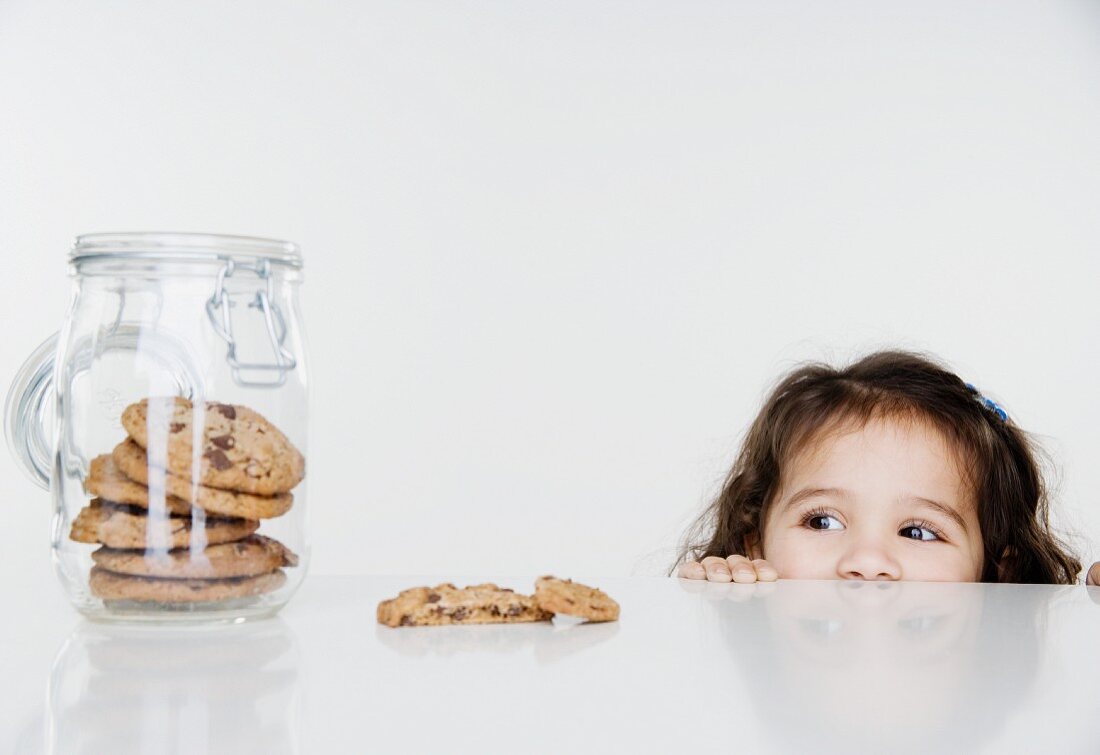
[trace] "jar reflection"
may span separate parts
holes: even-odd
[[[299,683],[300,651],[296,636],[282,621],[272,620],[218,628],[175,629],[115,626],[82,622],[62,647],[54,663],[49,680],[45,753],[158,753],[163,752],[300,753],[301,692]]]

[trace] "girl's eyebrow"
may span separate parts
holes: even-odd
[[[782,506],[781,512],[787,511],[807,499],[815,497],[833,497],[846,498],[849,494],[847,490],[839,488],[803,488],[789,498]],[[907,496],[898,500],[902,502],[909,501],[930,508],[947,517],[957,524],[964,533],[969,531],[960,513],[953,508],[935,500],[919,496]]]
[[[820,496],[825,497],[838,497],[843,498],[849,496],[846,490],[838,488],[803,488],[789,498],[782,507],[781,511],[786,511],[807,499]]]
[[[963,518],[955,509],[946,505],[931,499],[917,496],[911,496],[909,500],[937,511],[954,521],[964,533],[967,532],[967,527]]]

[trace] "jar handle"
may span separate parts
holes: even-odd
[[[45,409],[54,395],[54,366],[59,335],[55,332],[33,352],[20,369],[8,392],[5,405],[5,432],[9,448],[30,478],[42,488],[49,490],[53,450],[52,432],[46,425]]]

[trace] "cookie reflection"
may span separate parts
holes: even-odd
[[[588,623],[560,616],[552,621],[523,624],[495,624],[428,627],[406,627],[398,629],[381,626],[376,626],[376,636],[384,645],[406,656],[448,656],[477,652],[485,652],[497,654],[533,653],[539,664],[551,663],[608,640],[619,631],[619,622]]]
[[[1014,710],[1026,700],[1039,664],[1040,633],[1053,591],[1043,587],[912,582],[786,581],[776,584],[715,586],[704,590],[718,614],[722,642],[743,671],[764,730],[774,733],[779,750],[826,752],[852,751],[927,752],[930,746],[941,752],[972,752],[997,735]]]
[[[161,752],[300,753],[301,696],[299,682],[299,647],[293,632],[278,619],[230,627],[183,629],[112,626],[83,622],[64,644],[55,661],[49,680],[46,753],[157,753]]]

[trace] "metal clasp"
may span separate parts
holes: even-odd
[[[273,301],[273,284],[270,272],[270,263],[266,258],[254,265],[240,264],[228,257],[217,276],[214,294],[206,303],[206,312],[215,331],[227,344],[227,361],[231,369],[234,382],[243,387],[279,387],[286,382],[287,373],[296,367],[296,360],[284,345],[287,334],[286,322],[280,309]],[[224,289],[226,278],[232,277],[238,269],[251,271],[264,282],[264,287],[257,291],[254,299],[247,305],[249,309],[258,309],[262,312],[275,359],[274,363],[248,363],[237,360],[237,345],[234,335],[230,309],[233,305]],[[241,374],[242,370],[276,372],[276,378],[271,381],[249,380]]]

